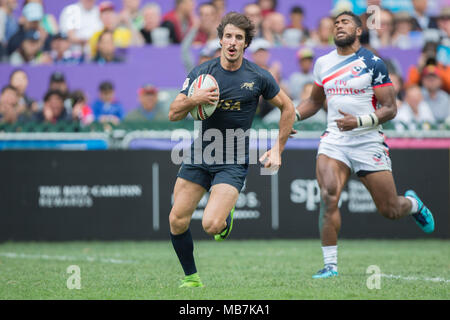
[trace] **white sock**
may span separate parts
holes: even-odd
[[[418,207],[418,203],[416,199],[412,197],[407,196],[406,199],[410,200],[412,204],[412,205],[411,209],[410,214],[414,214],[417,213],[419,208]]]
[[[322,248],[324,260],[324,265],[328,265],[330,264],[334,265],[336,270],[337,270],[337,245],[335,246],[323,246]]]

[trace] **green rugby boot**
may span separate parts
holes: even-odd
[[[180,288],[199,287],[204,287],[203,283],[202,283],[198,273],[195,273],[184,277],[183,281],[182,279],[182,284],[178,287]]]
[[[226,239],[231,231],[233,226],[233,219],[235,208],[234,206],[226,220],[227,225],[226,227],[220,234],[216,234],[213,238],[217,241],[222,241]]]

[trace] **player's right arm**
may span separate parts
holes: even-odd
[[[320,110],[324,104],[326,97],[324,91],[322,87],[316,84],[314,84],[310,97],[305,100],[301,101],[299,105],[296,108],[296,121],[304,120],[312,116]]]
[[[195,106],[205,104],[213,104],[217,102],[219,98],[219,92],[214,92],[218,87],[213,87],[205,89],[196,89],[190,98],[183,93],[178,94],[174,101],[171,103],[168,116],[170,121],[178,121],[184,119],[187,115]]]

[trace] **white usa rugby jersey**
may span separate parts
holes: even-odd
[[[368,128],[356,128],[350,131],[339,131],[336,124],[335,120],[343,117],[338,110],[357,116],[373,113],[379,106],[374,93],[375,88],[386,86],[392,86],[386,66],[382,60],[367,49],[361,47],[358,51],[350,55],[343,56],[338,54],[336,49],[328,54],[321,57],[316,61],[314,68],[314,74],[315,82],[318,86],[323,87],[327,99],[328,107],[328,114],[327,118],[328,126],[328,131],[344,135],[354,135],[369,131],[376,131],[382,128],[379,126]]]

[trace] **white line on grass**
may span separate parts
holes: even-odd
[[[445,279],[438,277],[433,278],[429,277],[416,277],[410,276],[406,277],[398,275],[386,274],[381,274],[382,277],[390,278],[410,281],[424,281],[439,282],[450,283],[450,280]]]
[[[126,264],[135,263],[135,261],[129,260],[124,260],[109,258],[100,258],[89,256],[82,256],[78,257],[72,256],[48,255],[42,254],[26,254],[22,253],[4,252],[0,252],[0,256],[8,258],[17,259],[38,259],[47,260],[70,261],[79,261],[79,260],[91,262],[97,262],[117,264]]]

